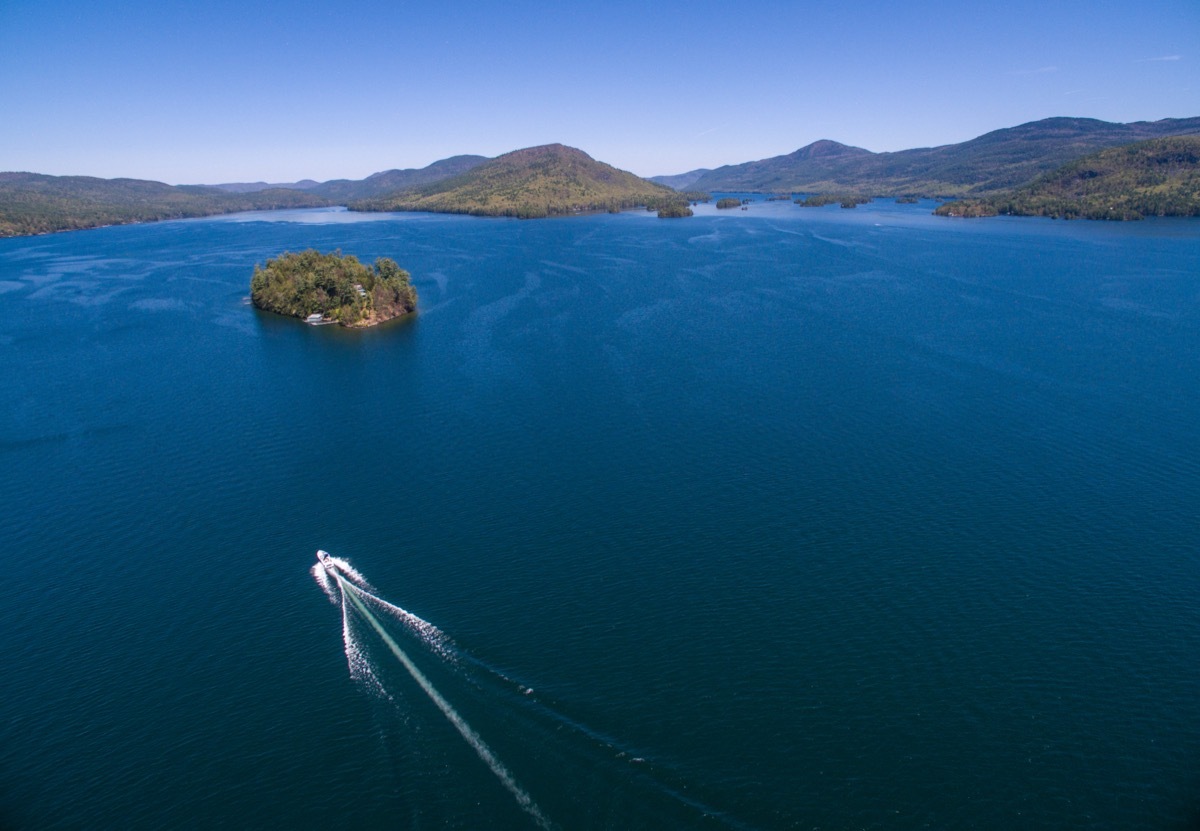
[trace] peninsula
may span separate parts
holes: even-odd
[[[255,268],[251,281],[251,302],[260,309],[313,322],[335,322],[346,327],[363,328],[381,323],[416,311],[417,296],[408,273],[389,258],[378,258],[370,268],[351,255],[342,255],[340,251],[324,254],[310,249],[297,253],[285,253]]]

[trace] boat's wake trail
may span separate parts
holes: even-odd
[[[408,656],[382,626],[357,594],[358,588],[339,580],[339,585],[343,592],[343,596],[361,612],[392,652],[422,689],[512,795],[523,809],[535,819],[540,827],[550,829],[552,825],[531,798],[515,780],[510,771],[496,756],[475,730],[467,723],[415,665]]]
[[[399,680],[387,681],[387,667],[372,661],[364,632],[373,631],[407,674],[491,772],[530,820],[543,829],[556,827],[487,740],[464,717],[487,725],[493,738],[501,740],[503,755],[525,762],[519,778],[537,782],[543,795],[551,799],[554,814],[570,827],[734,827],[742,824],[688,796],[688,785],[635,752],[548,705],[532,689],[463,650],[435,625],[381,598],[365,578],[346,561],[321,552],[311,572],[332,603],[341,607],[344,648],[352,677],[391,706],[403,703],[391,693]],[[460,706],[455,708],[431,679],[431,674],[452,691]],[[594,808],[607,804],[607,816],[598,816]]]
[[[553,825],[482,738],[440,693],[383,626],[366,603],[373,602],[382,606],[421,636],[422,640],[442,653],[447,639],[436,627],[408,612],[383,600],[367,590],[365,580],[344,561],[326,557],[313,568],[321,572],[317,580],[332,598],[332,589],[336,586],[343,613],[343,634],[352,675],[377,691],[390,698],[375,674],[353,635],[348,611],[352,608],[362,615],[413,679],[515,799],[520,807],[543,829],[552,829]]]

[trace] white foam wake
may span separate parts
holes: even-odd
[[[339,584],[337,591],[342,600],[343,643],[351,677],[372,693],[389,701],[395,701],[375,673],[373,668],[355,634],[348,606],[344,601],[345,591]]]
[[[333,604],[338,605],[342,603],[342,595],[335,580],[339,577],[358,590],[359,597],[376,607],[378,611],[396,620],[417,636],[442,658],[456,663],[459,655],[450,638],[436,626],[414,614],[379,597],[369,582],[348,560],[322,552],[333,566],[332,570],[326,568],[319,559],[310,570],[314,578]]]
[[[358,587],[373,591],[373,587],[368,583],[365,577],[352,566],[350,562],[342,558],[326,554],[329,560],[341,574],[344,577],[348,577],[350,582]],[[326,571],[322,565],[321,571]]]
[[[311,567],[310,572],[330,601],[336,605],[340,602],[340,592],[322,564],[318,561]]]
[[[378,596],[368,581],[346,559],[330,557],[328,570],[319,562],[312,567],[313,577],[333,603],[341,608],[345,652],[351,676],[372,693],[396,705],[400,702],[384,687],[376,664],[371,661],[364,627],[372,628],[439,710],[511,794],[522,809],[544,829],[554,826],[475,730],[438,691],[383,626],[381,619],[401,624],[405,633],[443,659],[484,695],[499,693],[518,697],[499,699],[510,704],[519,701],[519,708],[508,712],[544,740],[551,735],[557,739],[572,734],[587,743],[574,746],[587,766],[617,764],[621,783],[633,781],[639,788],[647,787],[677,804],[730,827],[747,827],[735,818],[710,808],[686,793],[687,785],[669,770],[661,769],[615,738],[607,736],[570,717],[522,683],[465,650],[432,623]]]
[[[531,816],[542,829],[552,829],[553,825],[528,794],[517,782],[509,770],[496,756],[480,736],[438,691],[384,628],[359,595],[360,590],[342,579],[341,575],[334,574],[343,594],[367,620],[420,687],[512,795],[523,810]],[[343,605],[343,615],[347,606]]]
[[[370,591],[356,586],[356,595],[371,605],[375,605],[384,613],[403,624],[442,658],[456,662],[459,654],[450,638],[436,626],[414,614],[379,597]]]

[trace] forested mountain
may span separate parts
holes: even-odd
[[[949,216],[982,216],[1000,214],[1065,218],[1116,219],[1139,219],[1145,216],[1200,216],[1200,136],[1177,136],[1135,143],[1090,154],[1040,177],[1027,186],[991,198],[951,203],[938,207],[937,214]]]
[[[695,180],[689,187],[707,190],[736,191],[762,191],[766,192],[807,190],[811,191],[846,190],[845,186],[836,184],[847,175],[847,171],[876,155],[867,150],[828,140],[820,140],[787,155],[735,165],[729,165],[714,169]],[[811,186],[806,188],[795,188],[792,184],[801,182]]]
[[[131,179],[103,179],[79,176],[52,176],[30,173],[0,173],[0,236],[16,236],[137,222],[205,216],[239,211],[320,206],[330,204],[325,198],[299,190],[277,189],[241,194],[204,186],[171,186],[159,182]]]
[[[350,203],[351,210],[388,211],[426,211],[529,218],[601,210],[617,210],[644,205],[658,207],[680,201],[680,195],[672,190],[595,160],[582,151],[559,144],[553,144],[519,150],[497,157],[463,174],[388,197]]]
[[[876,196],[926,195],[931,196],[959,196],[982,195],[1016,187],[1092,151],[1158,137],[1200,133],[1200,118],[1178,119],[1122,124],[1079,118],[1052,118],[994,131],[961,144],[879,153],[822,140],[788,155],[714,169],[687,186],[698,190],[727,191],[857,193]]]

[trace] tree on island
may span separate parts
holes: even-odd
[[[739,207],[741,204],[741,200],[737,198],[729,197],[718,199],[715,205],[716,209],[727,209]]]
[[[251,281],[251,301],[257,308],[303,319],[318,313],[349,328],[369,326],[416,311],[417,296],[408,273],[389,258],[378,258],[371,269],[352,255],[342,256],[340,250],[327,254],[310,249],[297,253],[285,253],[255,268]]]

